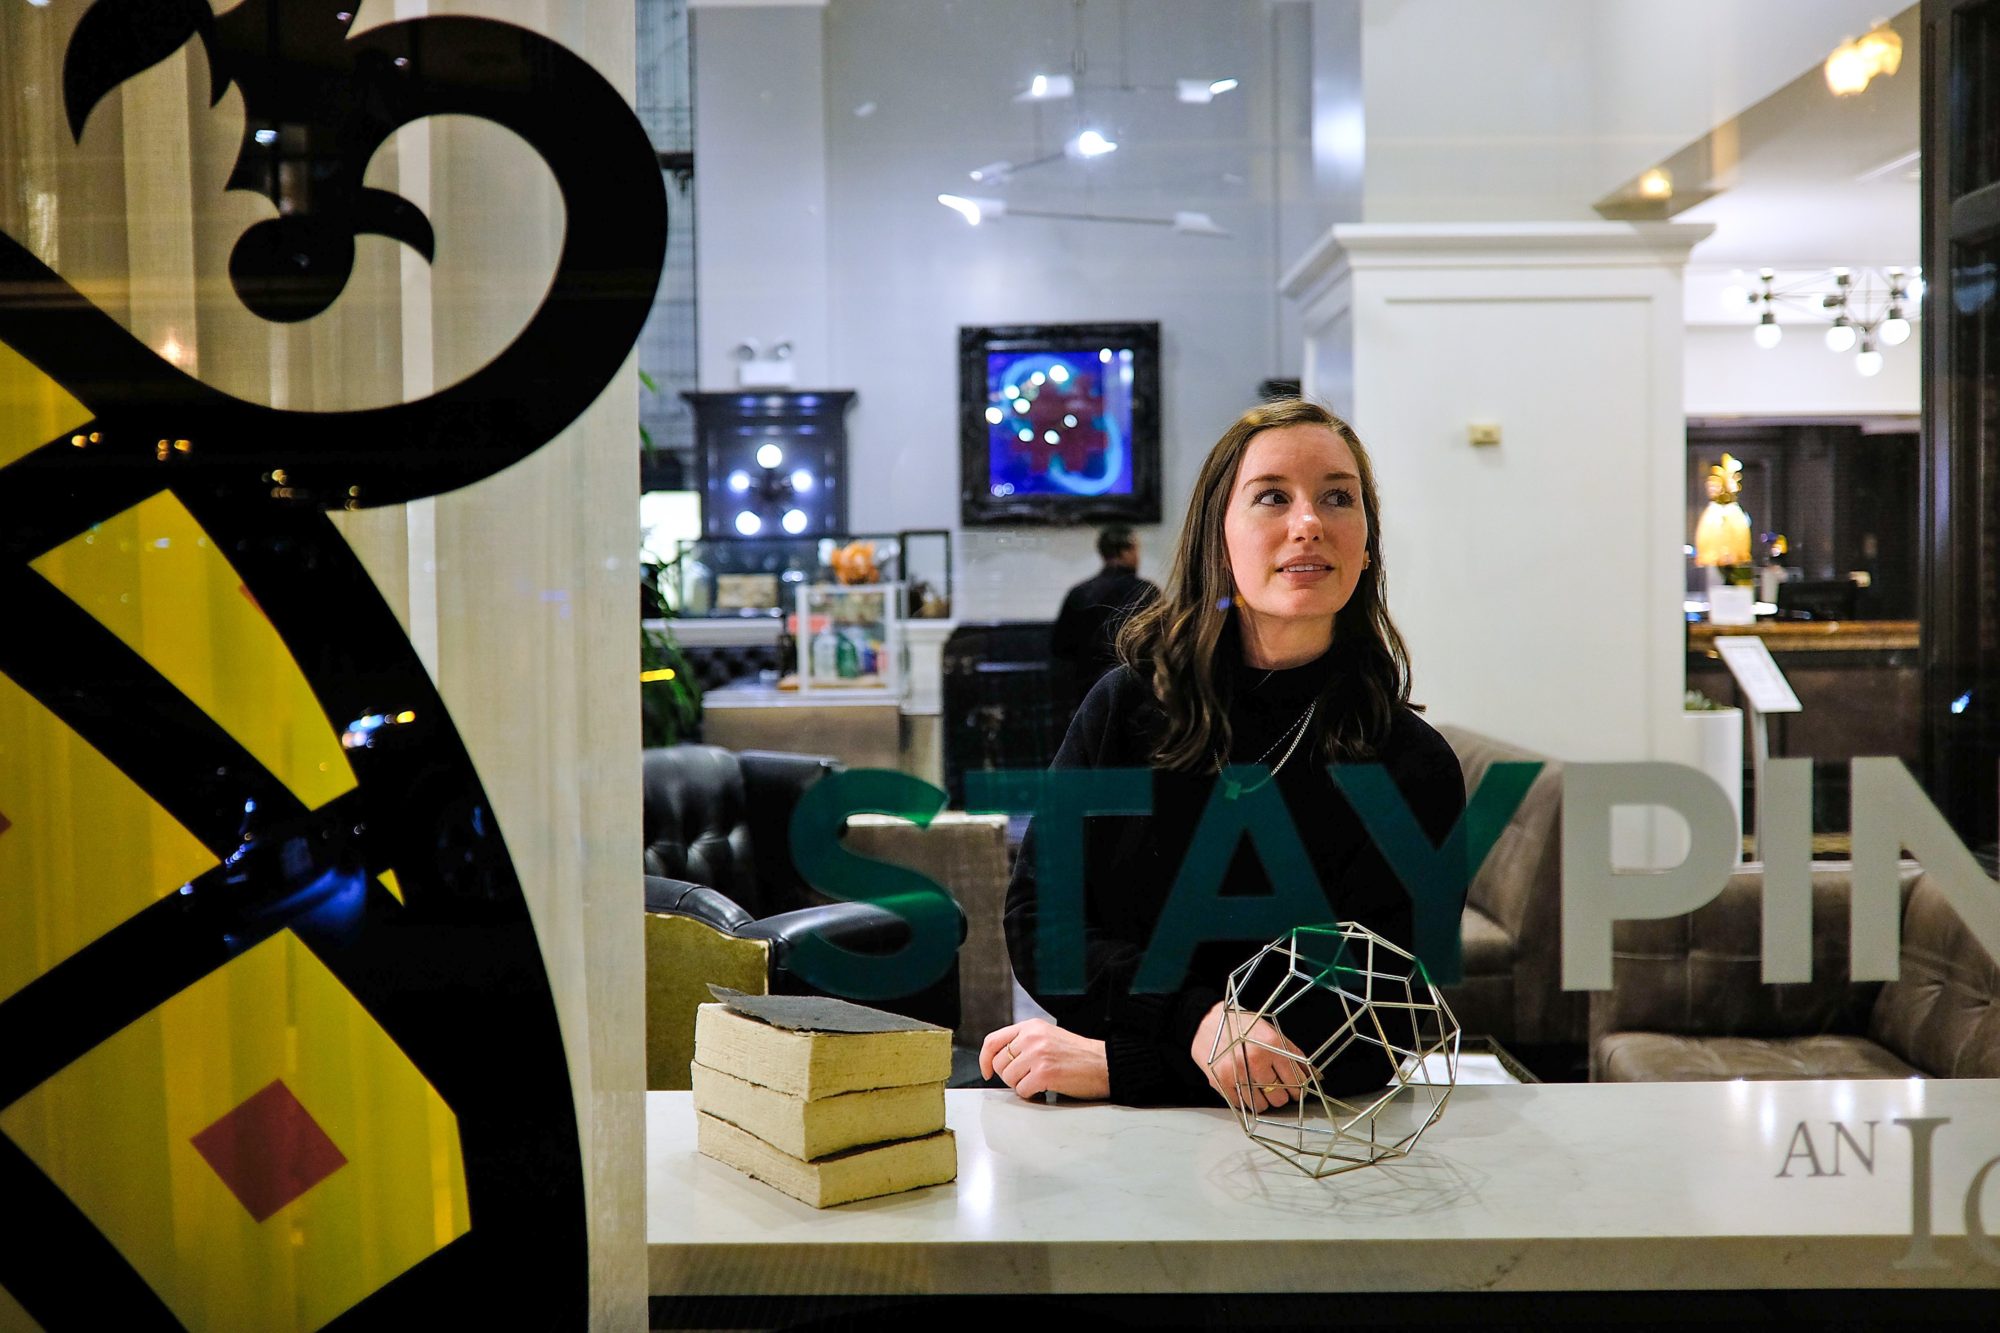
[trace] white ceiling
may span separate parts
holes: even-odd
[[[1912,267],[1920,262],[1920,200],[1917,156],[1920,131],[1919,25],[1915,5],[1890,22],[1904,41],[1901,69],[1892,77],[1879,77],[1858,97],[1834,97],[1817,65],[1800,73],[1792,82],[1661,162],[1676,182],[1675,221],[1713,223],[1715,233],[1691,253],[1687,319],[1694,324],[1751,323],[1751,311],[1726,311],[1718,295],[1731,281],[1753,285],[1758,268],[1778,269],[1781,283],[1789,276],[1832,267]]]

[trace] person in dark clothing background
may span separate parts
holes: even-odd
[[[1101,530],[1096,545],[1104,566],[1097,574],[1073,587],[1066,595],[1051,633],[1051,656],[1057,668],[1058,690],[1064,714],[1072,713],[1099,679],[1119,663],[1114,640],[1128,616],[1152,602],[1161,592],[1155,584],[1137,575],[1140,554],[1137,536],[1130,527],[1115,524]]]

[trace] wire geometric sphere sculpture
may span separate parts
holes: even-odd
[[[1317,1179],[1404,1156],[1441,1113],[1457,1080],[1460,1037],[1458,1022],[1417,958],[1357,922],[1298,927],[1267,945],[1229,977],[1223,1019],[1207,1060],[1210,1070],[1234,1054],[1236,1114],[1246,1135],[1308,1175]],[[1274,1081],[1253,1083],[1248,1072],[1253,1049],[1265,1053],[1279,1072]],[[1253,1108],[1280,1088],[1286,1096],[1282,1105]]]

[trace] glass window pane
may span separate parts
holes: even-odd
[[[1950,114],[1953,121],[1951,175],[1953,195],[1962,195],[2000,180],[2000,5],[1990,3],[1972,6],[1954,16],[1949,77]]]

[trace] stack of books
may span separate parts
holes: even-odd
[[[699,1151],[818,1208],[952,1181],[956,1174],[955,1138],[945,1126],[944,1087],[951,1071],[950,1031],[832,998],[790,996],[751,996],[712,987],[723,1002],[702,1005],[697,1014],[692,1082]]]

